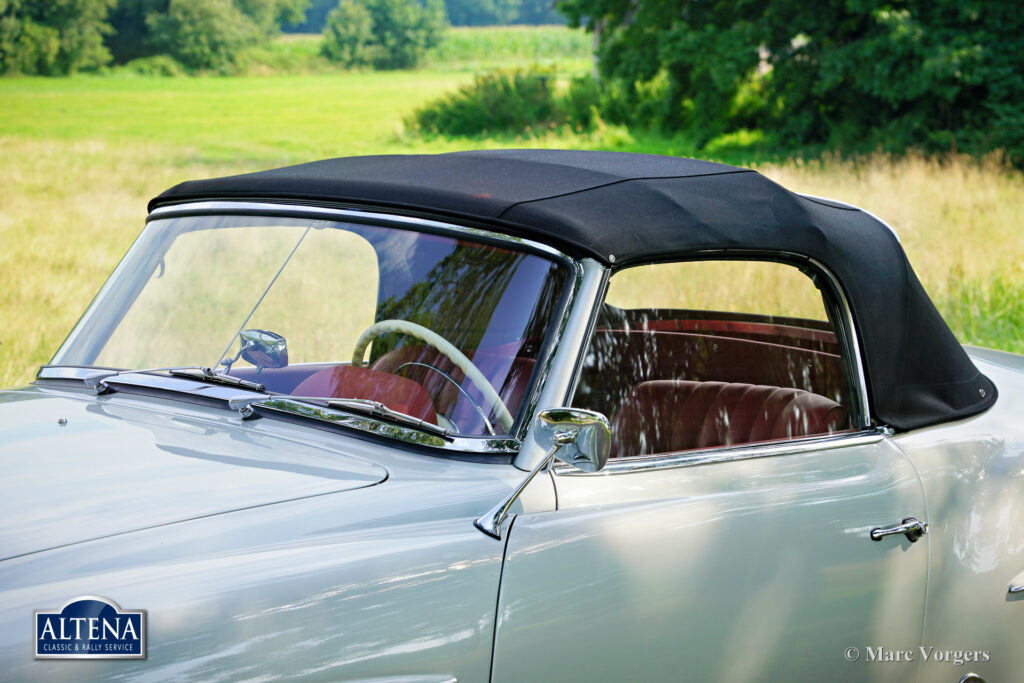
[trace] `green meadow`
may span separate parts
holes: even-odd
[[[488,147],[567,147],[685,155],[695,153],[685,140],[609,126],[583,135],[564,128],[524,137],[473,139],[420,137],[406,130],[403,121],[414,108],[469,81],[476,69],[537,62],[553,65],[562,77],[589,70],[587,38],[562,28],[453,30],[452,42],[437,48],[427,69],[409,72],[337,72],[317,64],[316,37],[286,37],[242,76],[173,78],[144,77],[121,71],[64,78],[0,78],[0,387],[26,383],[50,357],[144,224],[147,200],[169,186],[187,179],[259,170],[285,164],[343,155],[432,152]],[[1024,353],[1024,176],[994,157],[984,159],[875,156],[863,159],[765,159],[732,145],[725,161],[752,165],[792,189],[855,203],[888,220],[896,229],[922,281],[962,341]]]

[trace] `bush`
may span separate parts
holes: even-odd
[[[443,2],[439,0],[425,0],[424,5],[417,0],[342,0],[328,16],[324,36],[323,55],[348,67],[371,66],[376,69],[408,69],[416,67],[422,60],[427,50],[439,44],[447,24]]]
[[[484,135],[498,133],[515,133],[542,126],[555,126],[565,119],[554,92],[554,74],[552,69],[525,69],[499,70],[477,75],[472,83],[462,87],[454,93],[428,104],[412,114],[409,124],[423,132],[454,135]]]
[[[570,123],[577,129],[583,131],[592,129],[600,117],[602,92],[598,83],[591,75],[573,78],[563,100],[563,108]]]
[[[168,55],[155,55],[148,57],[143,57],[132,60],[119,67],[123,71],[143,76],[174,77],[184,76],[186,72],[182,65]]]
[[[324,35],[322,50],[323,56],[347,68],[368,66],[374,63],[381,48],[376,42],[374,34],[373,18],[370,12],[364,5],[349,0],[342,2],[328,15]]]
[[[188,68],[232,71],[236,65],[236,56],[243,47],[259,38],[258,28],[229,0],[171,0],[165,13],[148,15],[146,21],[151,33],[150,39],[155,52],[168,54]]]

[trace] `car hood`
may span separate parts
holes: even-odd
[[[243,423],[230,413],[179,406],[139,400],[46,392],[34,387],[0,394],[0,560],[93,539],[238,510],[370,486],[386,480],[388,471],[374,463],[334,450],[277,435],[255,423]]]

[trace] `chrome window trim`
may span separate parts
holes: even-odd
[[[293,401],[282,395],[249,404],[257,413],[304,417],[343,428],[382,436],[409,444],[457,454],[480,455],[511,455],[519,452],[520,442],[513,437],[488,437],[442,436],[374,417],[323,406],[316,406],[305,402]]]
[[[555,313],[556,325],[537,360],[538,366],[531,393],[525,397],[518,414],[522,417],[514,434],[494,437],[450,437],[435,445],[447,451],[474,454],[516,454],[528,435],[534,414],[544,403],[551,375],[558,379],[567,372],[553,367],[571,316],[577,305],[581,291],[591,278],[585,271],[583,263],[544,243],[477,228],[425,218],[369,210],[312,206],[299,204],[250,201],[197,201],[158,207],[148,214],[147,223],[152,220],[200,216],[206,214],[232,214],[317,219],[401,228],[405,227],[458,238],[470,237],[531,252],[558,262],[568,269],[567,285],[560,295],[564,302]],[[352,421],[342,425],[376,433],[387,431],[390,437],[424,446],[421,432],[369,417],[358,416],[358,422]],[[67,366],[45,365],[36,374],[37,379],[83,379],[97,373],[97,368],[71,368]],[[332,409],[325,409],[326,421],[341,423],[347,421],[334,419]],[[252,406],[258,409],[275,412],[261,402]],[[150,386],[150,380],[141,380],[140,385]],[[128,384],[121,375],[117,381]]]
[[[173,393],[224,403],[225,408],[230,400],[245,397],[259,399],[250,404],[256,412],[304,417],[333,425],[366,433],[381,435],[409,444],[434,448],[455,454],[498,455],[510,455],[519,451],[520,441],[511,436],[475,437],[454,435],[443,437],[386,420],[333,408],[292,400],[282,395],[265,395],[234,387],[207,384],[186,378],[146,373],[127,373],[105,380],[110,387],[130,393],[131,389]],[[37,374],[37,379],[50,380],[81,380],[97,374],[97,369],[79,366],[42,366]]]
[[[860,410],[861,424],[853,426],[865,429],[871,428],[870,407],[859,337],[848,300],[844,290],[837,278],[825,265],[814,259],[807,259],[813,266],[830,281],[832,288],[837,295],[845,330],[853,356],[852,360],[854,367],[853,380],[855,384],[853,388],[855,396],[860,402]]]
[[[299,214],[293,217],[320,217],[334,221],[357,220],[361,222],[368,222],[414,226],[457,235],[471,236],[536,250],[549,256],[571,262],[575,260],[558,250],[546,244],[501,233],[425,218],[369,210],[336,208],[280,203],[233,201],[200,201],[159,207],[153,210],[146,219],[150,220],[192,215],[198,212],[225,213],[244,211],[258,212],[262,215],[273,214]]]
[[[547,406],[553,376],[556,382],[561,375],[556,364],[560,357],[559,351],[563,349],[565,341],[573,338],[570,322],[582,298],[588,293],[589,271],[589,260],[579,261],[565,257],[570,267],[569,280],[563,306],[557,313],[558,319],[554,329],[544,356],[538,360],[534,370],[532,392],[524,398],[518,414],[522,416],[516,433],[512,436],[522,443],[532,443],[529,437],[534,415],[542,408]]]
[[[853,401],[859,403],[851,414],[859,414],[862,423],[851,425],[855,428],[866,429],[872,428],[870,404],[859,337],[848,299],[840,282],[831,271],[821,262],[808,256],[793,252],[780,251],[740,250],[727,251],[719,249],[712,249],[679,254],[674,259],[657,261],[652,263],[681,263],[689,261],[726,260],[753,260],[768,261],[792,266],[796,263],[805,263],[811,265],[817,273],[827,279],[830,287],[836,295],[843,330],[836,330],[837,337],[845,333],[853,358],[843,358],[844,362],[853,364],[853,371],[849,379],[853,384],[851,388]],[[647,264],[629,264],[629,268]]]
[[[532,470],[545,456],[547,449],[536,441],[534,429],[533,418],[540,410],[568,405],[579,375],[579,367],[586,352],[593,329],[597,310],[603,298],[603,294],[609,271],[600,263],[592,259],[573,261],[577,269],[570,297],[567,301],[552,343],[551,351],[542,367],[535,370],[540,388],[522,408],[524,417],[519,434],[522,444],[514,463],[516,467],[526,471]]]
[[[891,233],[898,243],[901,243],[900,237],[893,227],[887,222],[871,212],[861,207],[849,203],[826,197],[817,196],[805,193],[795,193],[799,196],[809,199],[832,203],[850,209],[859,211],[874,219],[884,226]]]
[[[846,294],[839,281],[830,270],[817,260],[792,252],[744,250],[729,253],[718,250],[707,250],[681,255],[672,263],[719,258],[734,260],[750,259],[769,260],[777,263],[798,262],[810,264],[817,272],[828,280],[830,287],[836,295],[844,330],[836,332],[846,334],[853,358],[843,358],[847,364],[852,363],[854,371],[849,379],[853,382],[851,399],[860,404],[854,413],[860,415],[861,424],[853,426],[856,432],[833,435],[815,435],[783,442],[773,442],[769,444],[741,445],[641,456],[632,456],[610,459],[604,469],[597,473],[585,473],[568,465],[556,464],[550,469],[559,476],[598,476],[607,473],[646,471],[792,454],[876,443],[892,434],[886,427],[872,428],[870,414],[870,407],[859,339]],[[602,291],[595,306],[604,300]]]
[[[593,473],[583,472],[569,465],[558,464],[552,469],[557,476],[577,476],[590,477],[698,466],[709,464],[814,452],[879,443],[887,436],[880,430],[863,430],[858,432],[821,436],[815,436],[770,444],[740,445],[644,456],[633,456],[609,459],[603,470]]]

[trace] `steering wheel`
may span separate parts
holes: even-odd
[[[352,366],[362,366],[364,353],[372,340],[385,334],[398,332],[412,336],[429,344],[439,351],[464,373],[467,378],[480,390],[487,402],[493,405],[497,413],[498,421],[507,433],[511,430],[513,419],[511,414],[498,393],[483,374],[468,357],[450,342],[436,333],[421,325],[405,320],[391,319],[377,322],[368,327],[357,340],[353,354]]]

